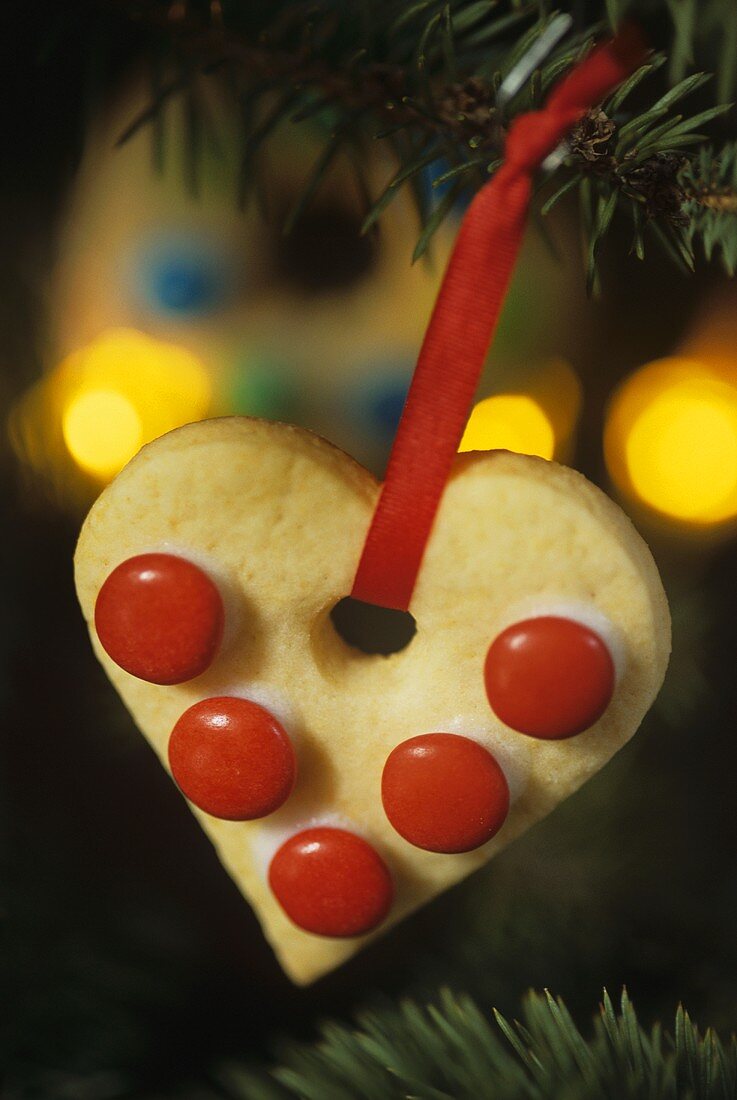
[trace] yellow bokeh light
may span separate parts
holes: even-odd
[[[82,469],[105,481],[115,475],[143,444],[172,429],[207,415],[211,399],[210,378],[199,360],[185,348],[156,340],[135,330],[115,329],[104,333],[90,344],[69,356],[59,365],[54,382],[61,401],[62,434],[68,451]]]
[[[704,365],[692,360],[670,359],[651,364],[628,379],[612,403],[605,438],[606,457],[611,474],[619,486],[651,508],[672,519],[692,524],[712,525],[737,516],[737,388],[716,377]]]
[[[646,502],[675,517],[690,520],[725,518],[732,510],[729,502],[737,488],[737,394],[730,402],[717,393],[704,391],[703,382],[683,382],[655,398],[633,424],[626,445],[626,461],[635,490]]]
[[[83,390],[70,401],[63,415],[62,429],[65,442],[70,453],[80,467],[97,478],[106,479],[114,475],[141,446],[142,431],[141,420],[133,404],[120,393],[109,389]]]
[[[500,394],[483,399],[473,409],[458,450],[464,451],[502,449],[552,459],[555,449],[555,434],[552,424],[543,409],[530,396],[515,394]]]

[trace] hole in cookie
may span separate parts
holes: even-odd
[[[347,596],[341,599],[330,612],[330,618],[337,633],[345,643],[363,653],[373,655],[377,654],[388,655],[402,651],[409,645],[417,630],[416,621],[410,612],[385,608]]]

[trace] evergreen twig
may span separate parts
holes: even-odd
[[[290,230],[317,191],[335,159],[375,141],[388,141],[400,164],[383,193],[373,197],[363,225],[366,231],[406,183],[417,199],[422,226],[415,256],[425,250],[453,204],[435,188],[430,190],[437,201],[423,201],[417,181],[421,173],[433,183],[447,182],[455,196],[477,189],[498,167],[507,128],[517,113],[537,107],[553,83],[588,50],[597,35],[636,8],[626,0],[601,0],[598,20],[593,5],[507,106],[500,108],[495,99],[500,82],[556,15],[545,0],[373,0],[360,19],[354,6],[335,0],[280,0],[269,5],[197,0],[119,0],[100,4],[100,19],[107,10],[146,26],[157,67],[153,99],[121,137],[122,141],[158,117],[169,98],[187,89],[191,138],[206,130],[206,119],[198,120],[190,75],[226,72],[243,124],[242,192],[245,197],[268,138],[282,123],[324,125],[330,136],[285,227]],[[730,275],[737,264],[737,190],[733,149],[709,150],[702,130],[729,109],[722,101],[686,113],[682,103],[697,94],[703,99],[708,73],[688,72],[705,36],[724,26],[715,91],[720,99],[736,90],[737,24],[732,0],[706,0],[697,12],[697,0],[642,0],[643,15],[659,14],[672,27],[667,50],[655,55],[605,103],[592,110],[573,133],[568,155],[545,184],[544,211],[569,192],[578,191],[584,222],[589,287],[596,287],[600,245],[623,211],[634,228],[633,253],[642,259],[649,235],[679,264],[691,270],[697,242],[707,258],[718,254]],[[161,55],[168,49],[177,62],[165,73]],[[663,93],[665,75],[672,82]]]
[[[586,1038],[573,1020],[562,1000],[548,993],[529,993],[522,1005],[521,1020],[510,1021],[496,1010],[489,1021],[469,997],[443,990],[436,1003],[422,1007],[410,1001],[360,1014],[355,1028],[332,1023],[324,1025],[321,1038],[315,1044],[291,1045],[282,1051],[279,1064],[268,1077],[233,1064],[222,1071],[219,1078],[234,1100],[273,1100],[298,1097],[308,1100],[475,1100],[482,1096],[501,1100],[627,1100],[732,1100],[737,1093],[737,1046],[734,1038],[724,1044],[710,1028],[704,1035],[680,1006],[671,1032],[657,1024],[649,1030],[642,1026],[625,989],[616,1009],[606,989],[590,1035]]]

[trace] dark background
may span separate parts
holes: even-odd
[[[653,545],[674,605],[675,657],[661,701],[634,740],[599,777],[474,878],[433,903],[340,970],[307,990],[296,990],[280,972],[247,905],[220,867],[205,837],[137,731],[93,658],[73,591],[71,559],[79,521],[55,509],[22,481],[2,433],[0,527],[2,754],[6,1029],[9,1097],[216,1096],[215,1068],[226,1059],[266,1063],[280,1035],[311,1037],[325,1015],[342,1018],[379,996],[430,995],[443,983],[513,1014],[525,989],[546,986],[565,996],[575,1017],[586,1021],[604,984],[614,992],[626,983],[645,1021],[670,1016],[681,999],[698,1019],[727,1031],[737,1024],[737,819],[735,813],[735,672],[737,591],[733,543],[707,551],[659,540]],[[78,40],[39,64],[53,7],[38,4],[11,13],[5,36],[3,170],[0,179],[2,362],[0,400],[4,408],[41,372],[45,277],[53,255],[53,227],[73,170],[85,115],[85,7],[70,5]],[[654,257],[645,267],[626,257],[624,247],[609,249],[602,302],[594,307],[599,335],[585,371],[587,411],[576,465],[603,484],[600,439],[603,404],[617,379],[635,365],[667,353],[717,275],[707,272],[687,281]],[[106,81],[111,87],[139,48],[133,34],[106,57]]]

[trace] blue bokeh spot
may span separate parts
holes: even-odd
[[[159,312],[183,317],[206,313],[221,305],[227,296],[230,281],[228,260],[210,241],[197,239],[194,235],[188,239],[160,239],[149,243],[139,264],[139,278],[146,306]]]
[[[372,386],[364,395],[363,403],[366,417],[372,430],[383,440],[391,440],[396,432],[406,399],[409,385],[409,374],[403,373],[387,378]]]
[[[185,311],[199,311],[210,306],[213,300],[215,287],[210,273],[193,259],[181,258],[164,262],[154,274],[152,289],[157,302],[165,309],[178,312]]]
[[[406,397],[406,387],[391,389],[375,397],[372,403],[371,413],[376,426],[384,435],[389,436],[394,434],[398,426]]]

